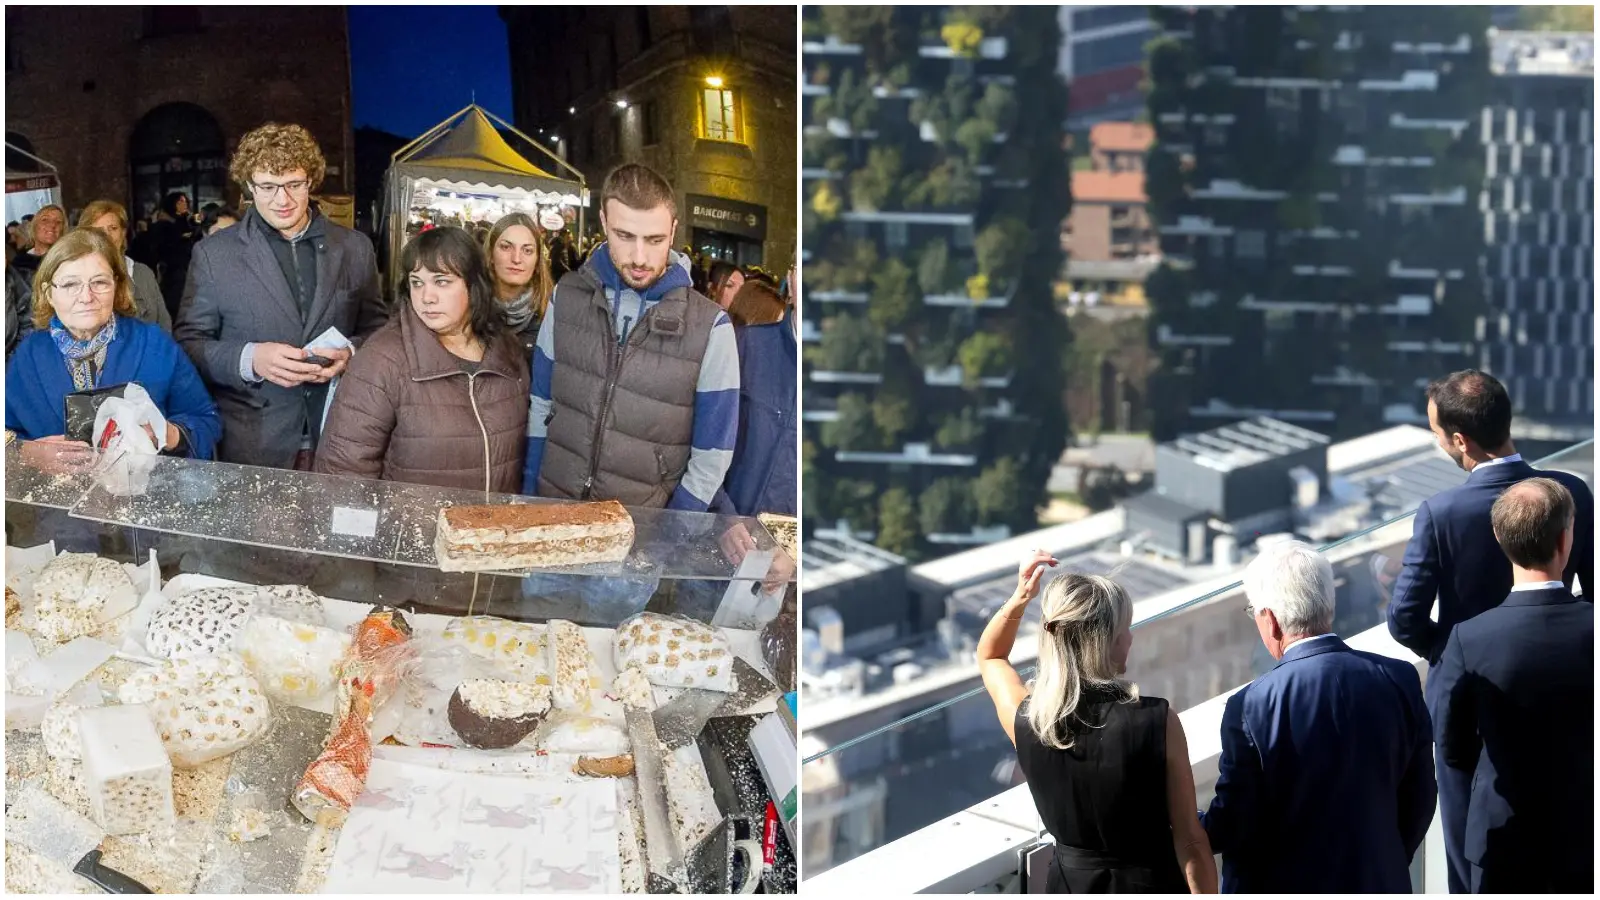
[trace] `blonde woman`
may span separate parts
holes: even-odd
[[[1017,591],[998,611],[979,640],[977,658],[982,678],[1006,733],[1011,739],[1042,821],[1057,843],[1047,885],[1051,893],[1216,893],[1217,877],[1212,851],[1198,817],[1187,746],[1178,716],[1162,698],[1141,697],[1135,684],[1123,678],[1131,645],[1132,604],[1124,590],[1109,578],[1068,573],[1053,580],[1044,591],[1038,646],[1038,673],[1032,685],[1025,684],[1008,661],[1020,622],[1039,590],[1044,571],[1058,562],[1042,549],[1021,563]]]
[[[493,279],[495,296],[504,311],[509,325],[531,357],[541,324],[554,288],[548,251],[537,224],[525,213],[515,212],[500,218],[489,231],[484,244]]]
[[[109,200],[95,200],[88,204],[79,215],[78,228],[96,228],[106,235],[122,255],[133,287],[137,319],[156,325],[170,334],[172,327],[171,318],[156,275],[148,266],[134,260],[127,252],[128,217],[125,208],[119,203]]]

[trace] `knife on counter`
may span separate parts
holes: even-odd
[[[100,845],[107,835],[97,824],[68,807],[35,783],[24,788],[19,798],[7,811],[4,837],[69,868],[107,893],[153,893],[150,889],[136,880],[101,863]]]

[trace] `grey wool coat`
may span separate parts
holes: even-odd
[[[317,242],[317,286],[307,314],[303,315],[269,242],[276,239],[260,216],[252,210],[237,226],[215,233],[195,247],[173,335],[193,361],[216,402],[224,424],[217,457],[225,462],[279,468],[293,467],[308,420],[318,432],[326,392],[307,385],[287,390],[268,381],[248,382],[240,373],[240,356],[247,342],[280,342],[301,348],[330,327],[336,327],[357,346],[386,322],[389,314],[381,296],[374,248],[367,236],[327,221],[326,236]]]

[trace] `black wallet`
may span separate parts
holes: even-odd
[[[96,442],[93,430],[98,410],[107,398],[124,397],[128,383],[66,394],[65,400],[65,431],[64,435],[67,440],[84,442],[93,446]]]

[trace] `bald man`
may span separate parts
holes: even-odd
[[[1574,547],[1576,508],[1572,494],[1558,481],[1537,476],[1509,486],[1491,507],[1494,534],[1512,567],[1513,585],[1504,603],[1454,627],[1430,681],[1437,681],[1436,738],[1442,760],[1470,787],[1461,833],[1455,836],[1467,862],[1471,892],[1590,893],[1593,889],[1593,701],[1593,604],[1577,599],[1562,580]]]

